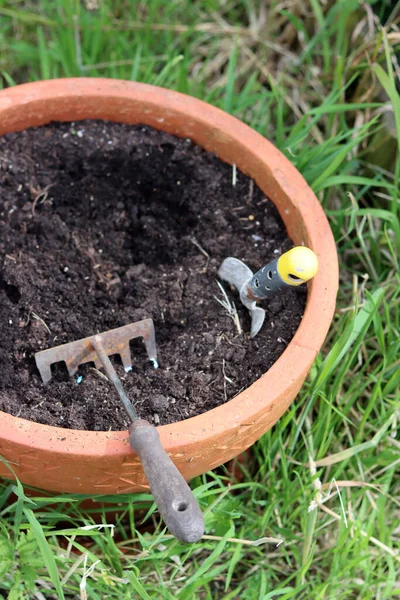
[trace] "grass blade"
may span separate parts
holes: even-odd
[[[138,579],[137,574],[133,571],[126,571],[125,570],[124,575],[129,580],[132,585],[134,589],[142,600],[152,600],[151,596],[147,593],[145,589]]]
[[[232,49],[229,58],[226,89],[225,93],[224,108],[225,111],[231,113],[233,110],[233,102],[235,87],[235,73],[237,61],[238,51],[236,43]]]
[[[381,288],[375,291],[370,295],[362,309],[351,319],[343,333],[335,343],[320,367],[319,372],[313,383],[308,402],[300,418],[291,446],[290,452],[293,452],[305,420],[312,405],[320,390],[339,365],[354,344],[360,345],[364,335],[370,325],[377,310],[384,296],[385,290]]]
[[[30,524],[32,533],[33,533],[38,545],[45,565],[49,574],[51,580],[56,590],[60,600],[64,600],[64,596],[55,559],[48,543],[46,539],[42,528],[39,522],[36,518],[31,509],[24,508],[23,511]]]

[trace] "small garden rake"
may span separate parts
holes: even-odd
[[[139,457],[153,496],[162,517],[170,532],[178,539],[185,542],[197,542],[204,534],[204,519],[198,504],[189,486],[161,444],[157,428],[147,421],[139,418],[109,358],[110,355],[119,354],[126,372],[130,371],[132,367],[129,341],[134,338],[143,338],[148,356],[156,369],[158,367],[154,325],[152,319],[147,319],[76,341],[45,350],[35,354],[36,363],[43,382],[48,383],[52,378],[51,365],[64,360],[70,376],[75,375],[80,364],[94,362],[97,368],[103,367],[109,380],[114,386],[132,422],[129,431],[129,443]]]

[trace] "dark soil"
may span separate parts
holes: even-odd
[[[77,123],[54,124],[4,136],[0,143],[0,409],[32,421],[71,428],[101,430],[127,428],[128,421],[111,385],[92,366],[81,367],[82,383],[70,379],[59,364],[53,371],[53,379],[47,387],[42,384],[34,362],[34,352],[149,317],[154,319],[161,368],[153,369],[139,340],[133,343],[134,370],[126,376],[121,366],[117,368],[140,416],[162,425],[194,416],[225,402],[260,377],[281,355],[300,323],[306,300],[306,288],[298,288],[265,304],[268,316],[261,332],[251,341],[249,337],[249,316],[233,290],[226,290],[238,309],[243,334],[239,334],[231,317],[214,297],[222,298],[215,273],[226,256],[242,258],[254,271],[292,245],[275,207],[249,178],[238,172],[236,186],[232,186],[232,168],[190,142],[146,127],[89,121]]]

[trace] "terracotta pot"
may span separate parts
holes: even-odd
[[[325,338],[333,316],[338,282],[337,254],[330,227],[318,200],[294,166],[268,141],[237,119],[199,100],[161,88],[126,81],[81,78],[45,81],[18,86],[0,91],[0,135],[55,121],[73,121],[85,119],[101,119],[132,124],[143,123],[181,137],[188,137],[203,148],[216,154],[225,162],[236,165],[243,172],[254,179],[257,184],[276,205],[295,244],[304,244],[312,248],[318,256],[320,264],[319,272],[310,285],[305,313],[298,331],[282,355],[266,374],[229,402],[201,415],[175,424],[158,427],[162,442],[187,480],[227,461],[249,447],[279,419],[298,392]],[[0,454],[9,462],[22,483],[46,490],[87,494],[124,493],[148,489],[137,455],[129,448],[127,431],[94,432],[70,430],[38,424],[0,412]],[[0,462],[0,475],[10,478],[10,471]]]

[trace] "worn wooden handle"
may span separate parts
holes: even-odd
[[[146,420],[135,420],[130,427],[130,444],[139,457],[145,473],[153,496],[163,520],[171,533],[178,539],[185,542],[196,542],[201,538],[204,532],[204,519],[198,504],[189,486],[174,464],[161,444],[157,429]]]

